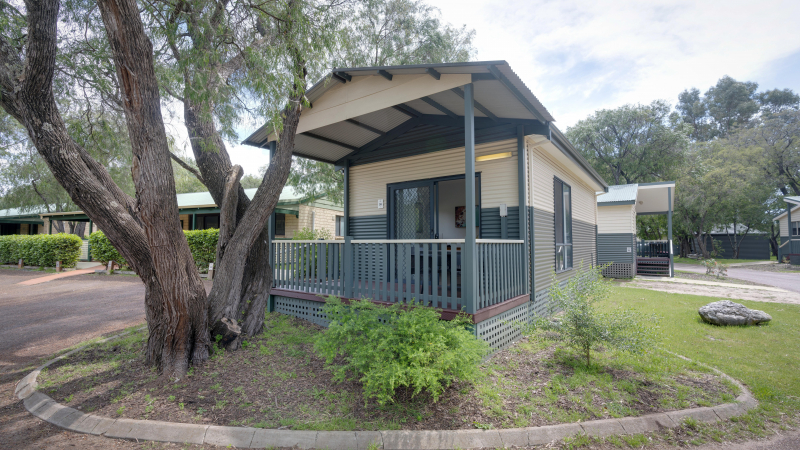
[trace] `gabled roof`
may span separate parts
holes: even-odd
[[[544,136],[554,151],[562,153],[602,191],[608,186],[552,123],[555,119],[504,60],[476,62],[334,69],[307,91],[307,98],[312,106],[302,111],[294,144],[294,155],[340,165],[346,162],[352,165],[366,164],[388,156],[397,157],[464,146],[464,118],[465,110],[463,85],[472,84],[474,89],[475,141],[479,143],[516,138],[520,126],[525,136],[537,135]],[[278,138],[268,122],[246,138],[242,143],[263,148]]]
[[[617,185],[609,186],[608,192],[598,196],[597,199],[598,206],[627,205],[634,205],[636,202],[638,190],[638,184],[627,184],[625,185]]]
[[[606,206],[625,205],[633,205],[637,214],[645,215],[650,214],[666,214],[671,207],[674,211],[675,193],[675,181],[660,182],[619,185],[609,186],[607,193],[598,195],[597,200],[598,207]]]
[[[791,210],[793,215],[792,219],[795,221],[794,213],[800,213],[800,197],[796,196],[792,197],[784,197],[784,200],[793,199],[786,202],[798,206],[793,206]],[[777,222],[787,216],[787,212],[785,211],[772,219]],[[800,220],[800,215],[798,215],[796,220]]]
[[[183,208],[212,207],[217,206],[214,201],[209,191],[177,194],[177,202],[179,208]],[[280,195],[278,204],[286,204],[301,203],[304,199],[295,193],[294,189],[289,186],[285,186]],[[245,193],[251,200],[258,188],[252,188],[250,189],[245,189]]]

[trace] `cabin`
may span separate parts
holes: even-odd
[[[325,199],[311,199],[300,196],[290,187],[284,187],[275,210],[275,239],[292,239],[296,233],[306,228],[314,231],[324,230],[333,239],[344,239],[344,224],[343,207]],[[80,210],[61,212],[46,212],[43,207],[26,211],[14,209],[0,211],[0,234],[54,234],[53,222],[57,221],[86,222],[85,237],[97,230],[90,219]],[[215,203],[210,193],[206,191],[192,193],[178,194],[177,199],[180,215],[181,227],[186,231],[219,228],[220,209]],[[91,251],[87,240],[85,240],[81,252],[80,260],[91,261]],[[254,196],[257,189],[245,189],[245,193],[250,199]]]
[[[334,164],[344,174],[344,241],[272,241],[274,280],[269,310],[292,315],[323,325],[328,323],[321,310],[327,295],[350,299],[366,298],[378,303],[409,303],[415,301],[439,308],[445,320],[460,312],[471,315],[477,336],[498,350],[520,336],[515,322],[527,322],[532,315],[546,313],[548,291],[554,277],[560,284],[576,274],[580,266],[589,267],[597,263],[596,235],[597,213],[595,192],[607,190],[607,185],[553,123],[554,118],[504,61],[483,62],[335,69],[306,92],[311,106],[302,112],[295,139],[294,155]],[[248,137],[243,143],[275,151],[275,134],[268,123]]]
[[[10,209],[0,210],[0,236],[7,235],[29,235],[42,234],[46,232],[43,226],[43,222],[40,216],[40,211],[36,208],[27,209],[19,208],[12,208]]]
[[[598,216],[597,245],[598,249],[598,264],[607,265],[603,270],[604,276],[615,278],[632,278],[637,275],[654,276],[674,276],[672,230],[672,215],[674,207],[674,197],[675,181],[618,185],[609,186],[608,191],[597,196]],[[667,214],[668,223],[666,240],[656,241],[637,241],[637,215],[656,215]]]
[[[797,255],[796,258],[800,261],[800,196],[787,196],[783,198],[786,203],[786,211],[773,219],[779,224],[780,244],[778,250],[778,261],[782,261],[786,258],[791,258],[791,255]]]

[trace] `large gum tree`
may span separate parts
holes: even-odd
[[[0,38],[0,106],[26,129],[28,137],[73,202],[92,218],[135,270],[146,286],[146,316],[150,334],[145,359],[168,376],[182,377],[190,366],[208,358],[210,345],[209,328],[226,318],[233,326],[239,321],[241,292],[236,286],[250,267],[244,264],[275,206],[289,170],[295,130],[303,107],[310,45],[309,30],[313,25],[308,15],[321,11],[315,6],[300,1],[276,4],[253,22],[262,38],[268,37],[274,51],[252,51],[255,60],[273,63],[265,82],[278,80],[271,90],[251,90],[250,100],[274,125],[279,137],[272,165],[265,175],[253,200],[243,208],[239,200],[241,168],[222,163],[202,178],[209,185],[218,176],[219,190],[215,194],[227,219],[223,224],[220,241],[220,275],[214,289],[218,300],[209,302],[179,225],[169,142],[161,115],[160,78],[164,72],[154,48],[164,42],[150,37],[135,0],[99,0],[95,8],[87,9],[89,17],[99,11],[106,39],[98,40],[108,49],[108,59],[113,62],[113,83],[95,80],[96,97],[113,94],[125,115],[132,155],[131,173],[136,197],[126,194],[113,180],[106,169],[70,136],[54,96],[54,81],[59,49],[59,0],[30,0],[17,10],[17,21],[4,21]],[[201,19],[215,29],[215,15],[229,12],[230,3],[198,2],[176,5],[177,14],[186,9],[212,12]],[[205,102],[209,109],[198,108],[195,121],[213,124],[214,102]],[[199,91],[203,85],[215,99],[214,80],[205,79],[185,85]],[[215,59],[213,48],[204,53],[201,49],[192,56]],[[192,134],[192,138],[206,145],[214,136]],[[206,29],[192,35],[197,42],[208,38]],[[264,267],[262,284],[270,286],[269,267]],[[240,29],[238,22],[225,38],[230,42]],[[202,93],[184,92],[185,99],[202,98]],[[215,149],[204,146],[202,155],[215,154]],[[183,33],[191,33],[186,22],[179,23]],[[242,52],[241,59],[249,60],[250,53]]]

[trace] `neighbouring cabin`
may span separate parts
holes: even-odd
[[[499,349],[520,336],[515,323],[546,312],[547,297],[553,274],[560,283],[574,275],[582,263],[586,268],[597,263],[595,236],[597,217],[595,193],[608,187],[552,123],[553,118],[504,61],[335,70],[306,93],[312,107],[302,112],[293,154],[335,164],[344,172],[344,227],[348,232],[344,241],[272,241],[275,276],[270,309],[326,325],[322,310],[325,295],[390,303],[419,301],[442,309],[444,319],[462,311],[473,316],[477,336]],[[245,140],[245,144],[275,149],[275,135],[267,124]]]
[[[781,261],[794,255],[800,262],[800,196],[787,196],[783,198],[786,203],[786,211],[773,219],[778,222],[780,233],[780,244],[778,250],[778,260]]]
[[[674,182],[649,183],[618,185],[610,186],[607,193],[597,196],[598,214],[598,228],[597,232],[598,262],[602,265],[609,264],[603,271],[604,276],[616,278],[631,278],[636,275],[657,276],[673,276],[674,272],[673,262],[674,248],[672,237],[672,214],[674,206]],[[667,239],[662,241],[637,241],[637,215],[654,215],[666,213],[668,220]]]
[[[344,239],[344,222],[343,207],[325,199],[308,199],[296,194],[291,187],[284,187],[275,210],[275,239],[292,239],[297,233],[305,228],[318,231],[324,230],[334,239]],[[52,223],[56,221],[85,223],[84,235],[85,239],[81,251],[80,261],[91,261],[91,249],[87,239],[89,234],[97,230],[93,222],[82,211],[27,213],[16,210],[2,210],[0,214],[0,233],[5,234],[53,234],[58,232]],[[220,210],[209,192],[197,192],[176,195],[180,216],[181,228],[186,231],[219,228]],[[245,193],[250,199],[254,196],[257,189],[245,189]]]
[[[0,210],[0,235],[30,235],[41,234],[45,232],[42,219],[36,209],[24,210],[20,208],[10,208],[12,209]]]

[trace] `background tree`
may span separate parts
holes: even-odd
[[[346,22],[337,46],[330,59],[329,66],[334,67],[352,67],[459,62],[474,60],[476,53],[473,43],[475,31],[462,26],[456,27],[441,21],[438,9],[418,0],[368,0],[356,4],[351,19]],[[287,184],[303,197],[317,198],[326,197],[340,205],[343,201],[343,174],[327,163],[297,157],[293,159],[292,168]]]
[[[682,165],[684,153],[688,143],[687,132],[681,129],[673,129],[669,124],[670,105],[663,101],[656,101],[648,105],[627,105],[611,110],[600,110],[587,118],[578,122],[567,130],[567,137],[602,176],[614,184],[627,184],[669,180],[677,173]]]

